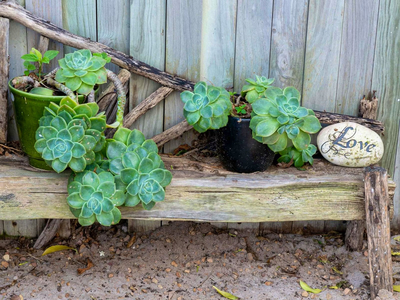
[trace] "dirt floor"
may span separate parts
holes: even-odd
[[[249,231],[229,230],[222,230],[205,223],[175,222],[143,235],[128,234],[126,222],[110,228],[95,226],[87,228],[77,228],[70,240],[55,239],[49,245],[63,244],[76,248],[76,250],[66,250],[42,256],[43,250],[31,250],[34,241],[29,239],[7,240],[0,240],[0,299],[173,299],[177,300],[190,299],[226,299],[217,293],[213,286],[230,293],[242,299],[333,299],[369,299],[368,261],[365,250],[361,252],[348,252],[343,245],[343,235],[335,233],[315,236],[285,235],[271,234],[259,237]],[[306,293],[299,285],[300,279],[310,286],[324,290],[318,294]],[[397,299],[390,294],[381,291],[382,299]],[[399,263],[395,263],[393,272],[398,273],[400,267]],[[329,289],[335,285],[338,289]]]

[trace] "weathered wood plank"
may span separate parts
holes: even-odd
[[[270,65],[269,77],[276,79],[274,85],[281,87],[293,86],[302,91],[303,76],[304,56],[306,39],[307,19],[308,0],[274,0],[272,34]]]
[[[26,8],[28,11],[41,18],[43,18],[56,25],[61,27],[63,26],[62,5],[62,0],[26,0]],[[58,65],[58,59],[61,59],[64,55],[64,46],[59,42],[55,42],[52,40],[50,40],[49,49],[60,51],[56,58],[51,61],[50,64],[45,64],[43,68],[44,72],[48,72],[59,66]],[[27,29],[27,47],[28,53],[32,47],[38,48],[40,36],[40,34],[30,29]]]
[[[11,79],[17,76],[21,76],[24,71],[23,61],[20,57],[27,53],[27,31],[26,27],[13,20],[10,20],[10,36],[12,37],[9,41],[9,54],[10,58],[9,71],[9,78]],[[9,118],[8,129],[8,141],[15,141],[19,139],[15,120],[11,93],[9,91],[8,108],[8,114]],[[19,0],[16,2],[25,7],[25,0]]]
[[[371,0],[359,1],[355,0],[345,1],[340,59],[339,72],[337,87],[336,104],[335,112],[353,115],[357,115],[359,102],[363,96],[368,94],[371,90],[372,72],[374,61],[374,53],[379,5],[379,1]]]
[[[62,20],[63,28],[70,32],[95,41],[97,40],[96,23],[96,0],[71,0],[65,1],[62,1]],[[77,49],[69,46],[64,46],[64,53],[69,53],[74,51]]]
[[[393,178],[395,183],[398,188],[395,191],[393,202],[394,206],[394,217],[392,221],[392,227],[395,231],[400,229],[400,132],[399,130],[399,135],[397,141],[397,148],[395,162],[394,174]],[[400,121],[399,123],[399,128],[400,126]]]
[[[236,222],[255,222],[309,220],[349,220],[365,218],[363,176],[360,169],[339,168],[322,161],[316,161],[314,168],[307,171],[298,171],[294,168],[286,169],[272,168],[267,172],[247,175],[231,173],[215,167],[213,172],[201,172],[195,162],[182,158],[172,158],[163,156],[166,168],[171,168],[174,176],[171,184],[166,191],[166,201],[159,203],[150,211],[144,211],[141,207],[129,208],[125,207],[121,209],[123,218],[150,220],[185,220],[211,222],[215,221]],[[21,163],[2,160],[0,166],[0,219],[53,218],[73,218],[66,203],[66,182],[69,173],[57,174],[50,172],[38,172]],[[393,196],[394,186],[392,181],[389,181],[389,195]]]
[[[127,54],[129,53],[129,34],[130,26],[129,28],[130,18],[130,0],[118,0],[118,2],[107,1],[101,0],[97,0],[97,33],[98,37],[97,40],[101,43]],[[118,73],[120,68],[116,64],[110,63],[105,66],[115,73]]]
[[[310,0],[308,18],[307,31],[306,54],[304,70],[304,77],[302,105],[308,108],[324,111],[335,112],[335,103],[339,66],[342,24],[343,20],[344,0],[326,1]],[[326,101],[321,101],[321,99],[326,99]]]
[[[7,94],[8,90],[9,68],[9,28],[10,24],[9,19],[4,18],[0,18],[0,45],[3,45],[0,49],[0,143],[7,143],[7,132],[8,122],[7,109],[8,103]]]
[[[372,85],[372,89],[377,91],[377,95],[379,99],[378,119],[384,122],[386,127],[386,131],[383,138],[385,147],[385,152],[380,164],[387,169],[389,174],[393,175],[395,166],[395,162],[398,132],[399,132],[400,98],[399,74],[400,64],[399,58],[400,48],[400,37],[398,34],[400,18],[400,1],[392,1],[382,0],[380,2],[379,17],[373,75]]]
[[[166,13],[166,1],[152,0],[153,1],[139,0],[132,0],[131,5],[130,32],[130,53],[133,57],[161,70],[164,70],[165,62],[165,47]],[[161,101],[159,104],[138,119],[131,127],[141,130],[147,139],[163,131],[163,121],[164,101]],[[138,105],[152,93],[160,88],[160,84],[136,74],[131,74],[129,108],[132,109]]]
[[[249,2],[242,0],[238,0],[237,17],[236,39],[235,60],[234,85],[234,91],[239,92],[245,83],[245,78],[255,78],[255,75],[269,76],[269,60],[271,38],[272,12],[273,0],[258,0]]]
[[[368,250],[370,277],[370,283],[371,299],[373,300],[377,297],[379,290],[383,289],[393,292],[393,277],[392,262],[390,240],[389,199],[387,181],[387,171],[380,167],[367,167],[365,170],[365,201],[366,223],[368,242]]]
[[[200,67],[201,47],[202,39],[201,35],[202,17],[202,0],[195,1],[185,0],[168,0],[167,5],[166,49],[166,55],[165,70],[196,82],[200,80]],[[183,111],[183,104],[179,96],[179,92],[174,92],[165,100],[164,123],[164,130],[168,129],[184,120]],[[164,146],[164,152],[171,152],[180,145],[185,143],[190,144],[194,137],[194,133],[186,133],[180,138],[170,142]]]

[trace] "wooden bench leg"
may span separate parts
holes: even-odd
[[[390,235],[390,228],[389,211],[388,207],[389,203],[387,180],[387,171],[380,167],[367,167],[364,174],[366,215],[366,224],[368,240],[368,245],[370,277],[370,282],[371,300],[375,299],[380,289],[385,289],[391,292],[393,291],[392,264],[391,258]]]
[[[361,251],[363,246],[364,235],[365,229],[365,220],[356,220],[352,221],[349,221],[347,224],[345,236],[345,243],[347,248],[352,251]]]

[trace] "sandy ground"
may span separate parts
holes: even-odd
[[[94,226],[83,229],[78,227],[70,240],[55,239],[49,245],[63,244],[76,248],[76,250],[66,250],[42,256],[43,250],[31,250],[34,241],[26,239],[0,241],[0,299],[173,299],[177,300],[192,299],[225,299],[214,290],[213,286],[233,294],[241,299],[334,299],[369,299],[368,259],[365,252],[348,252],[343,245],[343,236],[335,233],[316,236],[284,235],[270,234],[260,237],[248,231],[230,230],[221,230],[206,223],[175,222],[143,235],[129,234],[125,223],[109,228]],[[300,288],[299,280],[306,282],[310,287],[324,290],[318,294],[307,293]],[[389,295],[381,299],[398,299]],[[339,289],[328,289],[336,284]],[[399,266],[394,265],[395,273]]]

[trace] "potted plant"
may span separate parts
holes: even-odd
[[[97,53],[92,56],[89,50],[80,50],[67,55],[59,61],[61,69],[58,68],[46,75],[42,74],[42,67],[44,63],[48,64],[58,53],[58,51],[50,50],[42,54],[33,47],[29,54],[23,55],[21,58],[25,60],[23,65],[26,67],[25,76],[16,77],[9,81],[9,87],[14,97],[14,107],[19,138],[23,151],[28,155],[30,164],[35,167],[45,169],[49,169],[49,167],[34,148],[36,131],[39,125],[38,121],[42,116],[44,108],[49,106],[51,102],[58,105],[63,98],[67,95],[72,99],[76,99],[75,90],[78,94],[77,98],[80,103],[84,103],[85,97],[89,95],[95,85],[101,84],[107,82],[107,73],[103,65],[110,60]],[[75,73],[67,73],[70,79],[63,81],[61,76],[67,72],[67,62],[75,69]],[[85,69],[75,64],[79,63],[91,64],[90,68]],[[78,56],[85,57],[86,60],[74,61]],[[57,80],[53,79],[57,71]],[[81,76],[75,76],[76,73]]]
[[[31,150],[48,166],[59,173],[69,167],[73,171],[68,182],[68,193],[67,202],[72,213],[77,217],[80,224],[84,226],[90,225],[97,221],[101,224],[107,226],[118,223],[122,216],[117,206],[135,206],[140,203],[146,209],[151,209],[156,203],[165,200],[165,187],[171,183],[172,175],[165,167],[158,153],[158,148],[154,141],[145,139],[143,134],[137,130],[132,131],[122,127],[126,97],[121,83],[115,74],[103,67],[110,60],[105,53],[93,54],[88,50],[83,49],[67,55],[59,61],[60,68],[51,72],[42,80],[68,95],[54,98],[41,99],[40,115],[31,121],[34,144]],[[115,123],[107,126],[105,112],[99,112],[99,107],[94,101],[93,86],[106,82],[107,78],[114,82],[118,95],[118,109]],[[33,75],[15,78],[9,84],[13,90],[18,83],[31,84],[20,98],[24,98],[36,93],[29,93],[40,83]],[[104,134],[105,127],[118,128],[112,139],[106,140]],[[74,92],[87,96],[89,103],[80,103]],[[26,127],[20,126],[19,131],[25,135]],[[50,93],[45,87],[40,93]],[[42,168],[44,164],[37,164]]]
[[[312,157],[316,151],[316,147],[311,144],[310,134],[318,132],[321,127],[313,112],[300,106],[300,94],[294,87],[288,87],[283,90],[272,86],[273,80],[257,76],[256,80],[246,79],[249,84],[244,86],[240,96],[234,97],[228,109],[228,92],[221,88],[209,87],[202,81],[195,85],[194,92],[182,92],[181,99],[185,103],[184,114],[189,123],[199,132],[203,132],[209,129],[218,129],[219,157],[224,167],[229,170],[242,173],[248,173],[265,170],[272,164],[275,154],[279,152],[281,156],[277,161],[288,163],[293,162],[296,167],[300,168],[306,162],[312,164]],[[223,122],[215,122],[214,107],[206,115],[207,109],[204,104],[212,101],[200,99],[209,98],[209,90],[213,93],[217,88],[225,103],[217,106],[226,108],[221,115],[216,115],[224,120]],[[211,121],[203,121],[204,117],[209,117]]]

